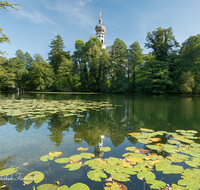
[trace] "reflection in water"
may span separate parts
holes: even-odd
[[[15,156],[11,156],[13,157],[7,157],[7,158],[0,161],[0,171],[7,168],[9,166],[6,166],[12,162],[11,159],[14,159]],[[0,188],[2,188],[6,190],[9,190],[10,188],[11,187],[7,187],[11,184],[11,181],[7,180],[1,180],[1,177],[3,179],[4,177],[5,176],[1,176],[0,178]]]
[[[59,147],[62,143],[64,136],[63,132],[72,130],[74,133],[74,139],[75,143],[80,143],[84,141],[91,147],[95,147],[97,153],[98,151],[99,142],[101,142],[101,136],[105,135],[107,137],[111,139],[113,145],[116,147],[123,143],[127,139],[133,144],[137,143],[137,140],[127,135],[129,132],[138,131],[141,127],[146,128],[150,128],[158,131],[159,130],[173,131],[176,129],[192,129],[200,131],[200,108],[200,98],[198,97],[149,96],[117,95],[66,95],[58,94],[60,95],[42,94],[20,94],[16,97],[15,94],[8,95],[9,98],[29,98],[56,100],[67,99],[82,99],[94,101],[106,101],[114,105],[123,105],[120,107],[116,106],[114,110],[104,110],[96,111],[88,110],[81,113],[81,115],[85,115],[85,117],[78,118],[77,116],[64,117],[63,113],[57,114],[49,114],[41,118],[35,118],[24,120],[18,117],[10,117],[2,115],[0,117],[0,126],[6,125],[9,121],[10,124],[16,125],[16,129],[20,134],[23,130],[27,131],[32,127],[36,129],[40,129],[47,122],[50,133],[48,136],[51,142],[55,143],[55,147]]]
[[[99,141],[98,146],[97,144],[94,148],[94,151],[95,157],[103,157],[104,153],[104,151],[99,150],[104,147],[103,146],[104,135],[100,135],[101,140]]]

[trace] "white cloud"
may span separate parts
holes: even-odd
[[[91,0],[76,0],[70,1],[60,0],[56,0],[54,5],[47,5],[47,8],[53,10],[55,10],[65,15],[64,16],[65,18],[71,22],[75,23],[81,27],[82,29],[87,30],[93,26],[95,25],[96,21],[90,14],[90,13],[88,10],[88,3],[90,3],[93,1]]]
[[[56,24],[47,17],[47,16],[36,10],[35,10],[31,12],[27,12],[23,10],[20,7],[20,11],[14,11],[13,9],[12,13],[12,15],[13,13],[16,18],[27,18],[31,20],[29,21],[39,24],[47,22],[46,23],[54,24],[54,25]]]

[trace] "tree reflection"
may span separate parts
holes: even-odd
[[[12,162],[11,159],[14,159],[15,156],[10,157],[10,156],[0,161],[0,171],[9,167],[7,165],[11,163]],[[6,181],[0,180],[0,188],[2,188],[8,190],[11,188],[9,187],[8,186],[12,183],[10,181]]]

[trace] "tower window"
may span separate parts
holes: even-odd
[[[103,43],[103,40],[100,41]]]

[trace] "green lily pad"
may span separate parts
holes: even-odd
[[[134,145],[133,147],[128,147],[124,148],[127,150],[134,151],[137,149]]]
[[[17,172],[18,170],[15,168],[8,168],[0,171],[0,176],[4,176],[13,174]]]
[[[200,165],[196,164],[196,162],[190,161],[189,161],[185,161],[186,164],[192,167],[198,167]]]
[[[83,151],[86,151],[90,148],[84,147],[80,147],[76,149],[79,151],[79,150]]]
[[[50,152],[49,155],[53,157],[57,157],[63,154],[62,152],[54,151],[55,152]]]
[[[37,190],[57,190],[58,188],[59,187],[52,184],[43,184],[39,186],[38,185]]]
[[[163,148],[161,146],[153,145],[146,145],[147,148],[155,150],[162,150]]]
[[[95,157],[95,155],[91,153],[82,153],[79,155],[83,158],[88,159],[92,159],[90,158]]]
[[[113,157],[109,157],[107,160],[107,162],[111,165],[115,165],[124,163],[123,162],[123,161],[118,159],[118,158]]]
[[[105,184],[107,187],[104,187],[104,190],[124,190],[122,189],[126,190],[127,188],[125,185],[118,183],[114,181],[110,182],[109,182]]]
[[[44,174],[43,173],[38,171],[33,171],[35,172],[32,172],[28,174],[23,178],[23,182],[28,185],[29,184],[33,182],[34,181],[36,183],[40,183],[44,178]]]
[[[94,181],[98,181],[101,182],[101,178],[107,178],[107,176],[102,170],[98,169],[99,170],[92,170],[87,173],[88,178]]]
[[[182,179],[178,181],[178,184],[184,186],[186,186],[186,189],[197,190],[199,190],[200,189],[200,185],[199,180],[195,179]]]
[[[90,188],[85,184],[79,182],[79,183],[74,184],[71,186],[70,186],[69,190],[90,190]]]
[[[45,162],[49,160],[53,160],[55,158],[53,157],[48,155],[44,155],[40,157],[40,160]]]
[[[160,162],[155,164],[155,167],[157,171],[161,171],[165,169],[167,167],[171,165],[171,161],[169,160],[163,160]]]
[[[165,187],[166,185],[166,183],[162,181],[158,180],[154,180],[152,181],[148,181],[145,183],[152,184],[150,187],[152,189],[160,189]]]
[[[100,152],[101,151],[107,152],[111,150],[111,148],[109,147],[104,147],[100,148]]]
[[[145,144],[148,144],[152,142],[150,140],[141,138],[142,139],[138,139],[138,142]]]
[[[185,187],[174,184],[171,185],[173,186],[171,186],[173,190],[187,190]]]
[[[68,186],[64,185],[63,185],[57,188],[59,189],[56,190],[68,190],[69,189]]]
[[[154,130],[145,128],[140,128],[141,131],[148,132],[154,132]]]
[[[69,171],[79,170],[77,169],[81,168],[82,165],[78,163],[70,163],[72,164],[68,164],[63,168],[69,168]]]
[[[66,163],[70,162],[69,158],[58,158],[60,159],[56,159],[55,162],[58,163]]]
[[[80,161],[82,158],[82,156],[78,155],[74,155],[70,157],[69,160],[74,161]]]
[[[112,173],[111,176],[112,178],[118,181],[125,181],[123,182],[127,181],[130,181],[129,176],[130,178],[130,175],[125,173],[119,172],[114,172],[116,173]]]
[[[156,177],[154,173],[150,171],[145,170],[140,172],[137,174],[138,179],[139,178],[145,178],[146,181],[154,181]]]

